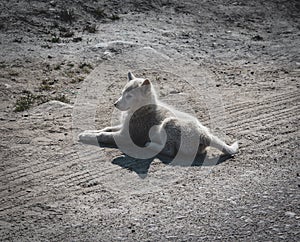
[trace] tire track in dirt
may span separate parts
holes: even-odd
[[[286,116],[291,112],[289,110],[298,108],[297,104],[300,100],[298,92],[292,92],[287,95],[283,94],[278,96],[276,95],[270,98],[265,99],[254,103],[249,103],[249,105],[239,104],[229,105],[233,108],[229,108],[230,117],[232,117],[227,121],[230,123],[235,123],[235,126],[242,126],[247,124],[247,123],[262,119],[262,121],[267,120],[267,116],[275,116],[278,114],[282,114],[283,112],[287,112]],[[255,110],[256,117],[252,117],[253,115],[252,109]],[[290,105],[291,103],[295,103],[294,105]],[[239,106],[238,108],[234,108],[235,106]],[[274,122],[277,121],[276,116]],[[293,117],[296,113],[295,114],[290,116]],[[286,108],[291,106],[291,108]],[[250,116],[249,118],[246,116]]]
[[[231,115],[232,114],[237,114],[250,113],[248,112],[255,109],[258,107],[271,107],[282,104],[287,104],[287,100],[292,101],[299,99],[299,93],[297,92],[290,92],[292,93],[285,94],[279,95],[281,96],[276,96],[260,101],[254,103],[249,101],[250,102],[236,103],[238,104],[228,105],[225,106],[226,112]],[[275,100],[275,105],[274,103]]]
[[[252,118],[254,109],[255,111],[255,115],[257,116],[252,119],[259,119],[261,114],[262,115],[268,113],[271,115],[275,115],[276,111],[282,111],[286,110],[284,108],[288,106],[286,101],[282,100],[281,102],[273,104],[275,103],[271,102],[265,104],[267,105],[262,105],[258,103],[254,104],[252,103],[242,108],[233,109],[229,112],[228,112],[227,116],[230,117],[227,121],[229,126],[231,127],[230,123],[231,124],[233,123],[237,124],[234,126],[242,125],[239,127],[244,127],[248,122],[252,122],[251,118]],[[201,118],[202,123],[203,122],[209,122],[209,117]],[[293,98],[288,101],[295,101],[299,98],[297,97],[293,97]]]
[[[259,146],[254,148],[256,149],[254,150],[261,150],[269,148],[273,146],[277,146],[286,144],[291,142],[292,139],[297,137],[298,133],[298,129],[296,128],[288,131],[278,132],[275,137],[270,134],[273,131],[268,132],[266,136],[264,129],[268,129],[272,128],[273,130],[275,126],[280,123],[280,124],[284,124],[286,122],[281,120],[280,121],[276,123],[272,123],[271,122],[272,126],[264,127],[263,129],[257,130],[263,134],[259,142]],[[243,145],[243,148],[247,148],[253,146],[253,144],[252,143],[248,143]],[[296,122],[296,119],[300,119],[298,117],[294,117]],[[280,136],[280,139],[277,137]]]
[[[84,148],[80,151],[80,155],[78,157],[78,162],[83,165],[85,164],[89,166],[93,166],[93,169],[86,168],[84,171],[80,171],[74,172],[61,176],[57,176],[52,179],[54,186],[58,188],[63,186],[67,188],[74,186],[81,186],[83,183],[88,185],[98,181],[105,178],[102,177],[106,175],[116,171],[122,168],[112,166],[110,162],[103,162],[106,158],[101,158],[100,153],[100,149],[98,146],[98,149],[91,152],[90,150],[84,150]]]
[[[88,189],[89,192],[92,192],[98,189],[101,184],[101,180],[107,179],[106,176],[122,168],[117,168],[108,168],[104,170],[100,170],[96,169],[92,172],[90,170],[84,173],[84,175],[75,173],[73,177],[80,177],[77,179],[68,179],[68,177],[64,177],[62,183],[52,183],[59,178],[50,179],[51,183],[51,189],[61,191],[57,194],[55,194],[55,199],[56,201],[65,199],[66,194],[77,196],[79,196]],[[22,188],[19,190],[14,190],[14,193],[11,195],[6,195],[4,201],[0,203],[0,213],[6,213],[10,210],[18,208],[27,208],[39,202],[46,203],[53,198],[49,194],[44,191],[41,191],[37,193],[29,193]],[[43,175],[43,180],[45,177]]]
[[[61,158],[66,159],[66,157],[72,156],[68,159],[69,163],[77,159],[78,159],[77,153],[74,151],[71,152],[67,154],[65,154],[55,155],[45,160],[36,162],[36,163],[30,162],[23,166],[23,165],[19,166],[16,168],[8,169],[8,171],[5,171],[0,174],[0,178],[5,178],[1,180],[3,181],[7,181],[11,183],[17,180],[25,177],[29,175],[28,174],[32,175],[51,170],[53,170],[53,168],[66,166],[70,164],[68,164],[61,161]],[[48,162],[52,160],[54,162]],[[4,189],[0,189],[0,193],[2,190]]]
[[[279,100],[275,99],[270,99],[272,100],[267,99],[262,101],[256,102],[252,102],[245,106],[244,105],[235,109],[231,109],[229,112],[227,108],[226,110],[230,115],[235,114],[238,118],[243,119],[243,114],[246,114],[253,113],[252,111],[258,112],[258,116],[262,112],[264,112],[275,109],[279,109],[286,106],[289,104],[294,102],[296,105],[297,101],[300,101],[298,94],[294,94]],[[238,105],[234,105],[232,106],[236,106]]]
[[[86,186],[81,184],[86,184],[88,187],[91,183],[91,187],[95,181],[95,184],[101,180],[101,178],[104,179],[103,175],[104,176],[111,173],[119,170],[121,168],[116,168],[108,167],[110,168],[102,169],[96,169],[93,171],[89,170],[84,172],[80,172],[69,174],[71,175],[60,177],[56,177],[58,178],[51,180],[54,182],[55,180],[54,187],[57,187],[55,188],[65,187],[67,188],[77,186]]]
[[[28,208],[38,203],[47,203],[47,202],[52,200],[53,198],[53,194],[52,196],[48,193],[44,191],[43,193],[35,194],[30,194],[26,196],[25,192],[20,194],[20,196],[15,196],[12,198],[10,197],[9,201],[5,202],[7,203],[2,203],[0,209],[0,213],[6,214],[11,210]],[[66,191],[63,191],[58,194],[55,194],[55,201],[61,200],[65,199],[66,195]],[[78,195],[82,192],[81,191],[69,189],[67,192],[73,195],[73,193]],[[8,200],[8,198],[5,199]]]
[[[242,120],[238,122],[232,121],[228,121],[229,124],[235,124],[226,130],[228,131],[240,131],[246,129],[252,129],[256,130],[260,129],[263,123],[267,123],[277,121],[282,119],[286,119],[290,117],[296,116],[295,112],[298,111],[299,113],[300,109],[300,108],[295,106],[295,107],[285,109],[281,110],[271,110],[273,111],[267,114],[262,113],[254,118],[250,118],[246,120]]]
[[[280,133],[281,138],[279,139],[276,137],[270,138],[259,142],[259,148],[258,146],[256,150],[262,150],[267,149],[271,147],[282,145],[286,144],[291,142],[291,135],[290,133],[285,135],[281,134]]]
[[[285,100],[287,97],[292,96],[297,96],[298,92],[296,91],[290,91],[290,90],[285,92],[283,89],[281,93],[273,94],[271,94],[265,98],[259,100],[258,99],[256,103],[260,103],[270,102],[276,100],[280,101],[281,100]],[[233,108],[239,105],[243,105],[244,103],[248,103],[251,101],[241,101],[243,102],[236,103],[232,105],[231,103],[225,105],[225,107],[230,107],[232,106]],[[246,93],[257,93],[257,92],[250,89],[248,89]],[[231,91],[231,89],[224,89],[226,90]],[[250,103],[254,105],[255,103],[252,102]],[[244,92],[245,94],[245,91]]]
[[[8,176],[13,174],[18,173],[21,171],[28,169],[33,172],[33,171],[35,168],[40,166],[42,167],[52,164],[50,163],[46,163],[50,160],[55,158],[56,157],[58,159],[65,156],[66,155],[72,154],[76,154],[76,152],[74,151],[68,154],[63,154],[59,153],[64,149],[62,149],[56,152],[59,154],[56,154],[43,160],[40,159],[35,162],[29,162],[23,165],[23,164],[16,167],[11,168],[4,171],[0,172],[0,177],[4,176]],[[44,168],[42,169],[46,169],[48,168]],[[38,168],[37,171],[38,173]]]
[[[85,171],[79,171],[75,172],[68,168],[74,164],[82,162],[82,160],[79,160],[77,152],[70,152],[70,153],[59,158],[60,162],[56,165],[57,155],[46,160],[50,165],[46,168],[39,169],[34,172],[25,166],[26,171],[23,172],[21,176],[9,176],[9,182],[5,185],[4,185],[0,191],[0,197],[4,198],[6,199],[0,199],[0,212],[8,212],[6,211],[21,206],[28,206],[35,201],[41,200],[44,195],[42,191],[34,191],[36,184],[39,180],[43,180],[43,184],[47,184],[57,191],[57,190],[77,192],[81,193],[83,188],[97,187],[101,180],[105,180],[107,175],[112,173],[121,169],[120,167],[111,167],[111,163],[107,163],[108,167],[102,169],[103,162],[101,162],[99,167],[93,169],[88,169]],[[22,170],[19,166],[19,169],[11,171],[10,174],[15,174]],[[83,161],[87,162],[91,159],[86,159]],[[98,151],[94,153],[99,153]],[[40,164],[44,162],[39,162]]]
[[[267,112],[274,109],[274,108],[278,109],[283,108],[287,106],[288,102],[299,101],[299,97],[298,92],[291,92],[287,94],[282,94],[278,96],[276,95],[257,102],[250,101],[238,103],[231,103],[224,106],[226,111],[226,116],[228,116],[227,122],[230,124],[236,122],[240,120],[248,120],[252,118],[253,111],[257,112],[259,115]],[[210,124],[210,117],[206,114],[202,117],[198,119],[205,124]]]
[[[300,118],[300,109],[298,104],[300,100],[298,92],[290,92],[288,93],[283,93],[269,97],[265,99],[259,100],[256,102],[246,102],[229,105],[226,106],[226,110],[229,114],[228,125],[226,132],[240,133],[243,138],[243,130],[248,138],[244,139],[241,149],[245,150],[246,148],[250,150],[260,151],[284,145],[290,143],[293,139],[297,137],[298,130],[297,126],[287,129],[290,125],[297,124]],[[274,137],[274,130],[276,130],[276,134]],[[279,127],[288,127],[283,129]]]
[[[16,204],[16,201],[25,201],[22,199],[32,199],[34,194],[34,200],[38,196],[41,191],[35,191],[35,187],[39,184],[40,185],[39,181],[43,181],[43,184],[50,183],[52,182],[54,176],[64,175],[66,171],[70,165],[78,160],[77,153],[73,151],[61,157],[57,163],[57,155],[53,156],[45,161],[49,164],[46,168],[42,166],[39,166],[40,169],[35,170],[34,173],[29,167],[25,166],[26,171],[23,172],[21,176],[12,176],[8,177],[8,183],[5,174],[2,174],[1,178],[2,180],[6,179],[7,184],[3,185],[0,191],[0,197],[5,198],[0,200],[1,207],[0,211],[4,211],[7,204]],[[14,174],[19,171],[23,170],[20,168],[16,170],[11,172],[10,174]]]

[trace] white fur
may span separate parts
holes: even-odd
[[[128,82],[125,86],[121,97],[114,104],[119,110],[123,111],[121,124],[118,126],[110,127],[100,130],[89,130],[85,131],[79,135],[79,140],[84,143],[93,144],[102,143],[115,145],[121,144],[116,141],[123,139],[123,142],[130,144],[129,138],[125,135],[129,132],[132,142],[139,147],[146,147],[153,150],[158,153],[173,157],[179,152],[184,156],[194,152],[194,146],[197,145],[195,153],[200,154],[204,152],[207,146],[211,146],[221,150],[224,154],[235,155],[238,151],[238,143],[237,141],[230,146],[215,136],[194,117],[178,111],[159,101],[155,91],[151,83],[148,79],[136,78],[130,71],[128,74]]]

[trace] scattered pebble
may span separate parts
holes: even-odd
[[[294,217],[296,214],[294,212],[288,211],[284,213],[286,214],[285,215],[290,217]]]
[[[82,41],[82,37],[75,37],[71,40],[76,43]]]
[[[257,41],[262,41],[263,39],[264,38],[259,35],[256,35],[252,37],[252,40]]]

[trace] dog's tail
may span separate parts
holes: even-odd
[[[238,145],[238,141],[235,142],[231,145],[230,146],[228,145],[217,137],[216,136],[212,136],[210,146],[211,146],[218,149],[224,153],[229,155],[233,155],[237,153],[238,153],[239,146]]]

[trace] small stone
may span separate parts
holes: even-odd
[[[76,43],[82,41],[82,37],[75,37],[71,40]]]
[[[256,35],[252,37],[252,40],[257,41],[262,41],[263,39],[264,38],[259,35]]]
[[[286,214],[284,215],[291,217],[293,217],[297,214],[295,213],[290,211],[288,211],[284,213]]]

